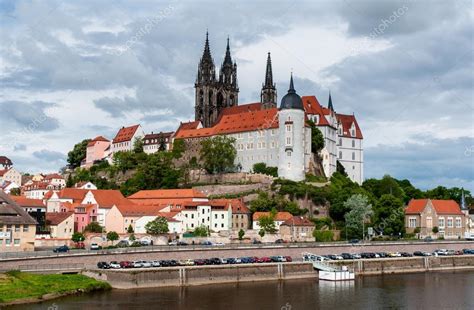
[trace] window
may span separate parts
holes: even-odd
[[[448,218],[447,221],[447,226],[448,228],[452,228],[453,226],[453,218]]]
[[[292,126],[290,125],[286,125],[286,130],[287,132],[291,132],[292,130]]]
[[[291,137],[287,137],[286,140],[286,144],[289,145],[291,144]]]
[[[456,228],[461,228],[462,226],[461,218],[457,217],[456,220]]]
[[[355,152],[352,152],[352,160],[355,160]]]
[[[20,230],[20,225],[15,225],[15,232],[19,232]]]
[[[23,225],[23,232],[28,232],[29,230],[29,226],[27,225]]]
[[[339,145],[342,146],[342,138],[339,138]]]
[[[291,151],[287,151],[287,156],[290,157],[291,157]]]
[[[11,239],[6,239],[5,242],[6,245],[9,246],[10,246],[11,242]]]
[[[223,215],[222,213],[221,218],[224,219],[224,214]]]
[[[432,222],[432,217],[427,217],[426,220],[426,224],[427,228],[431,228],[433,227]]]
[[[205,209],[203,209],[202,212],[202,214],[205,214]]]
[[[224,228],[224,224],[222,222],[221,227],[222,228]]]
[[[217,223],[216,224],[215,222],[214,227],[217,228]]]
[[[415,228],[417,227],[416,222],[416,218],[409,218],[409,227],[411,228]]]
[[[355,148],[355,140],[352,140],[352,147]]]
[[[342,159],[342,151],[340,151],[339,154],[339,159]]]
[[[444,217],[440,217],[438,220],[439,228],[444,228],[445,226],[445,221]]]

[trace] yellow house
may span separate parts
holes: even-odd
[[[66,239],[70,239],[74,232],[74,212],[70,211],[71,212],[62,212],[46,213],[46,225],[49,229],[51,238]]]

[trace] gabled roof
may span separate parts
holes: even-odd
[[[49,174],[44,177],[44,180],[61,179],[65,179],[62,176],[57,173],[51,173],[53,174]]]
[[[75,213],[69,211],[67,212],[52,212],[46,213],[46,223],[49,225],[53,225],[53,226],[57,225],[61,223],[67,219],[72,215]]]
[[[255,102],[257,103],[252,103],[240,105],[229,107],[224,108],[220,113],[220,118],[224,115],[238,114],[246,112],[257,111],[262,110],[262,103],[260,102]]]
[[[147,134],[145,135],[143,139],[143,144],[146,145],[157,144],[161,143],[161,139],[169,139],[173,136],[174,132],[163,132],[155,133],[151,132],[153,133]],[[155,139],[157,139],[157,141],[155,142],[151,142]]]
[[[240,199],[211,199],[210,202],[211,207],[214,206],[226,206],[226,205],[232,208],[232,213],[235,214],[250,214],[251,212],[244,204]]]
[[[130,203],[122,194],[119,190],[94,190],[90,189],[70,188],[64,188],[57,193],[60,199],[71,199],[75,202],[82,202],[88,192],[92,193],[99,206],[103,208],[111,208],[114,204],[121,203]]]
[[[315,125],[322,126],[330,126],[330,124],[326,118],[325,115],[323,108],[315,96],[303,96],[302,99],[304,107],[306,114],[317,115],[319,115],[319,123]]]
[[[363,139],[362,133],[356,119],[354,115],[350,115],[340,114],[336,113],[336,116],[339,122],[342,126],[342,136],[346,137],[351,138]],[[355,126],[355,136],[352,136],[350,130],[350,129],[353,123]]]
[[[109,142],[111,141],[102,136],[98,136],[96,137],[90,141],[89,142],[87,146],[89,147],[93,146],[98,142]]]
[[[277,212],[277,213],[274,220],[277,221],[285,221],[292,218],[293,216],[288,212]],[[255,212],[253,215],[253,219],[254,221],[258,221],[260,217],[264,216],[268,216],[272,213],[268,212]]]
[[[181,122],[179,127],[178,128],[175,133],[175,137],[180,131],[185,130],[197,129],[202,126],[199,125],[201,124],[200,121],[191,121],[187,122]]]
[[[300,216],[292,216],[291,218],[282,223],[282,225],[293,226],[310,226],[311,228],[315,224],[308,219]]]
[[[132,126],[126,127],[122,127],[118,132],[112,142],[115,143],[131,141],[131,140],[135,134],[138,129],[140,125],[134,125]]]
[[[30,199],[23,196],[18,196],[10,195],[10,198],[15,201],[18,205],[22,207],[37,208],[43,208],[46,206],[45,205],[41,199]]]
[[[430,200],[437,214],[440,215],[444,214],[449,215],[463,215],[463,214],[457,202],[452,200],[416,199],[411,199],[405,211],[406,214],[420,214],[425,208]]]
[[[194,189],[161,189],[159,190],[143,190],[136,193],[126,198],[129,199],[176,199],[197,198],[206,198],[206,195],[199,191]]]
[[[6,194],[0,191],[0,224],[2,225],[21,224],[25,224],[36,225],[37,223],[28,213]]]

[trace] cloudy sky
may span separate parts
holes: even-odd
[[[473,18],[473,9],[471,0],[337,1],[199,1],[182,0],[160,1],[22,1],[0,0],[0,153],[9,156],[22,172],[55,171],[65,164],[66,154],[77,141],[99,135],[111,138],[120,126],[141,123],[146,131],[174,130],[180,122],[193,118],[194,92],[193,84],[207,28],[210,36],[212,54],[217,67],[222,63],[227,36],[230,37],[232,56],[237,61],[241,103],[257,101],[264,76],[266,53],[272,52],[274,74],[280,97],[287,91],[290,70],[294,72],[296,89],[300,95],[314,95],[325,105],[330,89],[336,110],[342,113],[355,113],[364,133],[366,177],[380,177],[387,174],[412,180],[415,185],[425,189],[439,185],[464,187],[474,191]]]

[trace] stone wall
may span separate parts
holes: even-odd
[[[281,280],[286,279],[311,278],[317,278],[317,272],[313,270],[312,263],[280,263],[237,265],[209,266],[201,266],[197,267],[193,266],[165,268],[157,268],[134,270],[88,270],[83,272],[83,274],[97,279],[106,281],[110,283],[112,287],[122,289],[152,287],[181,286],[201,285],[221,283],[234,283],[256,281]]]

